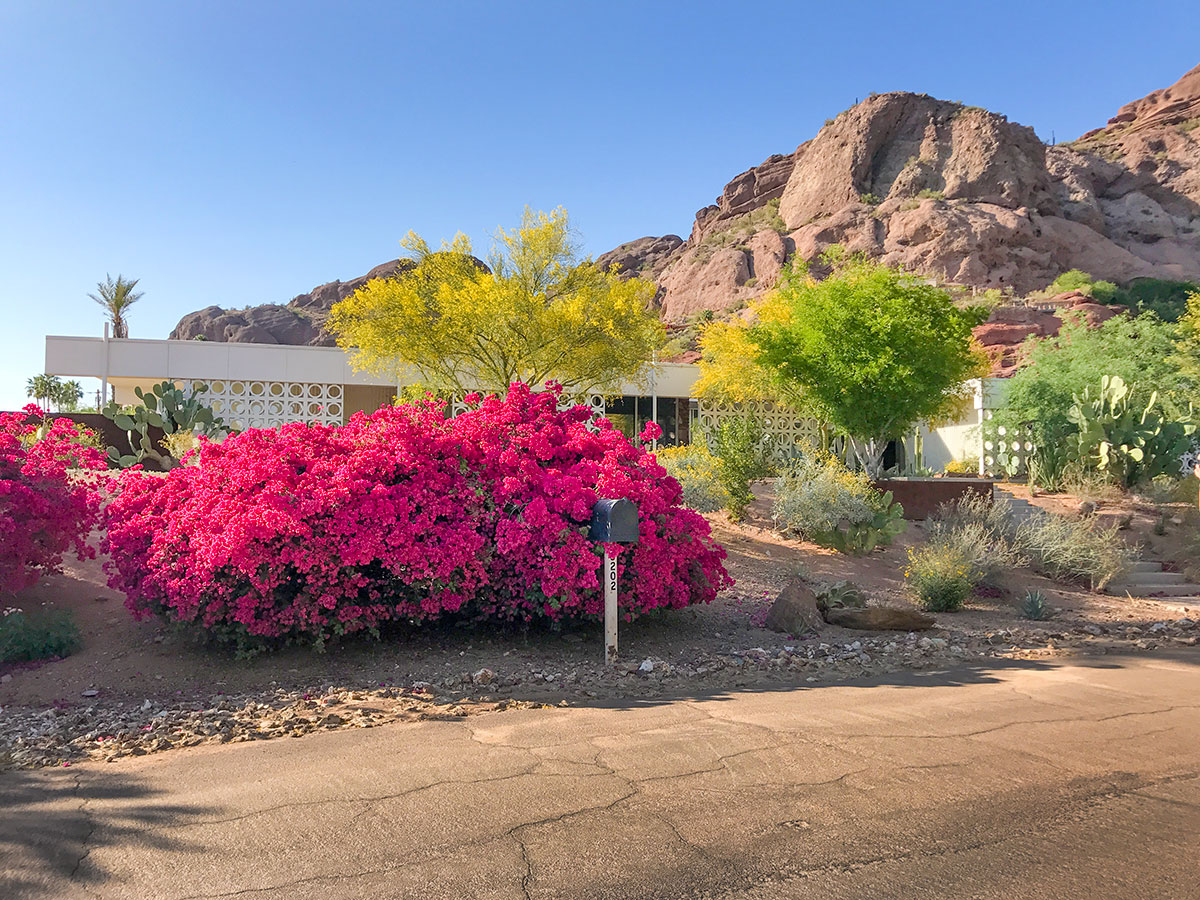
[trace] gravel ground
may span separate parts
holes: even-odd
[[[622,662],[612,669],[596,663],[555,671],[518,666],[458,673],[436,681],[357,689],[330,687],[308,691],[280,690],[202,700],[126,702],[86,697],[87,705],[56,705],[48,708],[14,707],[0,710],[0,766],[66,766],[83,759],[112,761],[180,747],[302,736],[311,732],[435,719],[453,719],[480,712],[556,704],[562,706],[651,700],[773,685],[809,685],[904,670],[940,668],[1006,658],[1051,659],[1069,654],[1150,651],[1161,648],[1195,646],[1200,639],[1200,626],[1189,617],[1142,624],[1107,626],[1079,622],[1057,632],[1051,628],[1010,628],[984,634],[946,630],[933,634],[865,634],[850,641],[833,643],[819,636],[770,649],[757,647],[716,654],[703,651],[672,662],[656,657]]]

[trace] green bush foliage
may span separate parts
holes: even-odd
[[[81,642],[79,630],[69,612],[64,610],[42,611],[30,613],[14,608],[9,608],[0,615],[0,662],[20,662],[67,656],[79,649]]]
[[[869,479],[862,472],[851,472],[834,455],[814,451],[792,461],[788,470],[777,482],[777,497],[772,511],[778,528],[785,533],[814,541],[817,535],[835,530],[844,523],[861,524],[871,520],[879,505],[879,498]]]
[[[718,471],[720,483],[729,497],[725,507],[733,519],[738,520],[744,517],[746,509],[754,497],[750,489],[750,482],[770,475],[770,468],[762,449],[763,433],[760,425],[753,419],[747,418],[724,421],[707,437],[708,443],[720,463]]]
[[[1073,291],[1078,291],[1101,303],[1111,303],[1118,290],[1117,286],[1112,282],[1093,279],[1091,275],[1078,269],[1073,269],[1063,273],[1042,292],[1048,295],[1053,295]]]
[[[1022,562],[1012,543],[1004,534],[1004,529],[991,521],[989,517],[977,520],[961,519],[948,521],[931,521],[927,523],[931,543],[939,544],[953,549],[966,568],[966,576],[973,587],[980,584],[994,582],[997,577]]]
[[[1094,590],[1100,590],[1130,570],[1135,554],[1121,539],[1118,526],[1102,527],[1091,518],[1071,518],[1050,513],[1035,516],[1020,524],[1013,537],[1014,546],[1032,561],[1036,569],[1053,579],[1086,583]]]
[[[944,466],[944,473],[948,476],[973,476],[979,474],[979,460],[978,456],[971,456],[958,460],[952,460]]]
[[[967,576],[977,584],[1009,568],[1027,564],[1051,578],[1087,583],[1099,590],[1128,571],[1136,554],[1119,538],[1117,525],[1102,527],[1092,518],[1072,518],[1041,511],[1019,523],[1006,499],[990,503],[983,497],[968,495],[957,503],[944,505],[927,524],[931,545],[935,543],[953,547],[967,567]]]
[[[1089,274],[1078,269],[1073,269],[1062,274],[1043,291],[1038,292],[1042,297],[1070,291],[1078,291],[1101,303],[1126,306],[1136,313],[1152,312],[1166,322],[1175,322],[1185,313],[1188,295],[1200,291],[1200,284],[1192,282],[1150,278],[1138,278],[1120,287],[1110,281],[1095,279]]]
[[[971,563],[959,546],[943,540],[935,540],[916,548],[910,548],[908,554],[909,561],[904,573],[907,584],[923,607],[932,612],[952,612],[961,609],[973,591],[974,585],[971,575]]]
[[[698,512],[714,512],[729,507],[731,500],[729,492],[722,480],[720,459],[711,453],[704,443],[696,443],[688,445],[658,450],[657,461],[679,482],[683,492],[683,503]]]
[[[1200,288],[1188,296],[1186,313],[1179,322],[1176,346],[1171,362],[1177,366],[1182,377],[1191,386],[1194,395],[1200,391]]]
[[[1186,402],[1186,381],[1171,358],[1175,351],[1176,328],[1148,312],[1135,318],[1124,316],[1113,317],[1094,329],[1080,323],[1066,323],[1056,337],[1037,340],[1028,345],[1028,364],[1022,367],[1009,379],[1005,409],[998,411],[991,421],[991,431],[1002,425],[1010,430],[1025,425],[1032,429],[1035,442],[1040,444],[1070,426],[1069,413],[1076,396],[1095,384],[1102,375],[1118,376],[1144,396],[1148,396],[1152,385],[1162,396]]]
[[[1200,284],[1186,281],[1177,281],[1149,278],[1140,278],[1119,289],[1113,297],[1112,302],[1128,306],[1137,313],[1153,312],[1166,322],[1176,322],[1185,314],[1189,295],[1200,293]]]

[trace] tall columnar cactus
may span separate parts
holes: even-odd
[[[1173,474],[1182,456],[1194,444],[1197,428],[1191,409],[1181,412],[1165,409],[1156,392],[1152,393],[1144,407],[1132,405],[1133,391],[1120,376],[1102,377],[1099,394],[1093,398],[1086,387],[1082,396],[1076,395],[1068,417],[1078,428],[1077,440],[1081,455],[1093,460],[1100,471],[1108,473],[1113,479],[1126,488],[1164,474]]]
[[[168,436],[187,430],[198,436],[221,437],[229,430],[223,421],[214,415],[212,409],[202,403],[198,393],[206,390],[206,385],[198,384],[188,395],[167,380],[153,386],[151,392],[145,394],[139,386],[134,391],[141,404],[132,408],[121,407],[114,400],[101,411],[127,434],[131,453],[123,453],[116,447],[108,447],[108,458],[121,467],[126,468],[150,458],[165,470],[178,465],[178,461],[168,453],[164,453],[149,436],[150,428],[160,428]]]

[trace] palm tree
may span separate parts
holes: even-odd
[[[62,381],[56,376],[45,374],[40,374],[27,380],[27,396],[33,398],[44,409],[48,406],[49,402],[58,400],[63,389]]]
[[[133,288],[138,284],[139,279],[126,280],[121,275],[114,281],[106,273],[106,281],[98,284],[98,294],[88,294],[92,299],[105,310],[113,328],[113,338],[128,338],[128,323],[126,319],[126,313],[129,307],[143,296],[142,292],[134,292]]]
[[[60,383],[57,393],[52,398],[58,412],[75,412],[78,408],[79,402],[83,396],[83,390],[79,382],[75,380]]]

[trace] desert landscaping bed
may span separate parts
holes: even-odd
[[[710,516],[715,536],[728,550],[727,567],[738,583],[710,605],[648,616],[621,629],[622,662],[612,669],[602,665],[599,627],[502,632],[455,628],[429,628],[380,642],[353,641],[322,653],[292,649],[246,661],[198,645],[156,621],[135,622],[122,607],[122,597],[106,588],[98,561],[75,561],[22,594],[22,604],[72,609],[85,637],[82,650],[65,659],[0,673],[0,764],[26,766],[61,765],[88,758],[110,760],[191,745],[298,736],[316,731],[470,715],[474,712],[542,704],[577,705],[637,702],[739,689],[818,685],[850,678],[1014,658],[1047,659],[1077,653],[1133,652],[1194,647],[1200,638],[1195,612],[1186,605],[1097,594],[1079,586],[1056,584],[1023,569],[1012,573],[999,597],[975,598],[963,612],[937,615],[935,628],[924,633],[864,632],[829,626],[816,635],[781,635],[761,625],[773,600],[798,570],[812,581],[852,580],[875,602],[913,608],[901,577],[907,548],[923,538],[917,525],[890,547],[865,557],[849,557],[777,535],[766,518],[769,497],[753,504],[746,524],[732,524],[721,514]],[[1138,542],[1153,529],[1155,511],[1126,501],[1105,513],[1130,517],[1129,540]],[[1041,590],[1057,613],[1046,622],[1020,619],[1014,600],[1029,589]],[[1035,501],[1065,509],[1079,501],[1060,496]],[[1160,535],[1157,549],[1173,547]]]

